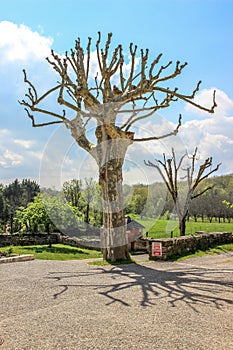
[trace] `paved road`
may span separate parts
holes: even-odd
[[[144,257],[138,257],[139,264],[100,267],[88,265],[86,261],[34,261],[0,264],[0,338],[4,339],[4,343],[0,346],[0,350],[84,350],[93,349],[97,350],[130,349],[139,350],[143,349],[170,350],[229,350],[233,348],[233,253],[192,259],[181,262],[143,262]]]

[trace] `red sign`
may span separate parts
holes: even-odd
[[[154,256],[161,257],[162,255],[162,243],[158,242],[152,242],[152,256]]]

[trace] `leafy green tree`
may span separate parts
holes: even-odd
[[[27,231],[32,232],[45,231],[49,232],[50,228],[52,228],[53,224],[50,219],[46,210],[43,202],[43,198],[41,194],[38,194],[34,199],[34,201],[29,203],[26,208],[22,206],[21,206],[16,210],[15,221],[20,227],[21,232],[22,231]]]
[[[5,198],[7,207],[7,211],[9,214],[9,216],[10,232],[13,233],[14,229],[14,218],[17,208],[21,207],[22,202],[22,198],[23,192],[18,179],[15,179],[13,182],[4,188],[3,194]]]
[[[89,179],[85,178],[84,182],[84,186],[82,195],[85,202],[85,216],[84,220],[86,223],[90,223],[96,226],[100,226],[102,222],[102,212],[101,189],[100,185],[95,182],[92,177]]]
[[[44,207],[45,205],[46,212],[54,226],[57,231],[63,232],[70,235],[75,234],[79,230],[80,222],[82,219],[82,213],[78,209],[65,201],[62,195],[49,197],[50,196],[42,196]]]
[[[136,214],[144,214],[144,211],[145,205],[147,201],[148,195],[148,187],[144,185],[134,185],[132,186],[133,194],[131,199],[130,197],[130,200],[127,205],[127,212],[130,213],[130,212]],[[127,201],[127,196],[126,198],[126,203]]]
[[[7,230],[7,224],[10,217],[9,208],[9,207],[6,202],[5,198],[3,194],[3,192],[1,189],[0,194],[0,234],[1,232],[5,233]]]
[[[44,231],[48,232],[55,231],[69,230],[70,232],[74,232],[78,227],[78,213],[77,208],[73,207],[69,204],[64,202],[61,197],[54,196],[50,197],[46,195],[38,194],[34,199],[34,201],[29,203],[27,207],[19,207],[16,213],[15,219],[16,223],[20,226],[21,231],[28,231],[33,232]]]
[[[36,182],[29,179],[23,179],[21,183],[17,178],[12,183],[2,188],[3,202],[4,206],[3,210],[4,224],[5,225],[9,224],[11,233],[18,229],[16,222],[14,219],[16,211],[19,207],[26,207],[40,191],[40,187]]]
[[[20,186],[22,190],[22,204],[25,208],[28,204],[28,203],[32,202],[35,196],[39,193],[40,193],[40,187],[36,182],[29,179],[23,179],[20,185]]]
[[[72,206],[76,207],[81,211],[83,210],[84,206],[84,201],[82,196],[82,192],[83,184],[81,180],[76,179],[72,179],[72,180],[64,182],[63,186],[62,187],[62,192],[63,192],[66,199]]]

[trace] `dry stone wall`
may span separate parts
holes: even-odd
[[[63,235],[59,233],[33,233],[35,234],[28,233],[23,234],[14,234],[10,235],[8,234],[4,234],[0,235],[0,247],[12,246],[16,246],[43,245],[56,244],[58,243],[82,248],[86,248],[91,249],[100,250],[100,243],[98,240],[94,239],[87,240],[75,238],[76,237],[70,237]]]
[[[149,259],[152,260],[159,260],[157,259],[166,260],[177,256],[181,256],[189,253],[193,253],[198,250],[202,250],[204,251],[216,246],[233,242],[232,232],[214,232],[212,233],[198,232],[194,235],[192,235],[175,238],[165,239],[160,239],[156,240],[150,239],[148,243],[149,249]]]
[[[216,232],[210,233],[202,232],[198,232],[194,235],[191,235],[175,238],[154,239],[148,238],[141,238],[135,241],[133,247],[133,251],[143,251],[149,253],[149,259],[152,260],[159,260],[157,259],[166,260],[176,256],[180,256],[189,253],[193,253],[198,250],[205,250],[222,244],[233,243],[233,237],[232,232]],[[87,240],[77,239],[79,238],[65,236],[58,233],[37,233],[35,234],[26,234],[0,235],[0,247],[22,245],[22,246],[31,245],[46,245],[59,243],[77,247],[101,250],[100,245],[100,241],[96,239]]]

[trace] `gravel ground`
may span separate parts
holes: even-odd
[[[185,350],[229,350],[233,348],[233,252],[222,255],[191,259],[181,262],[142,262],[146,257],[136,257],[138,264],[99,267],[87,264],[87,261],[34,261],[0,264],[0,338],[4,340],[0,348],[6,350],[78,350],[94,349],[99,350],[128,349]]]

